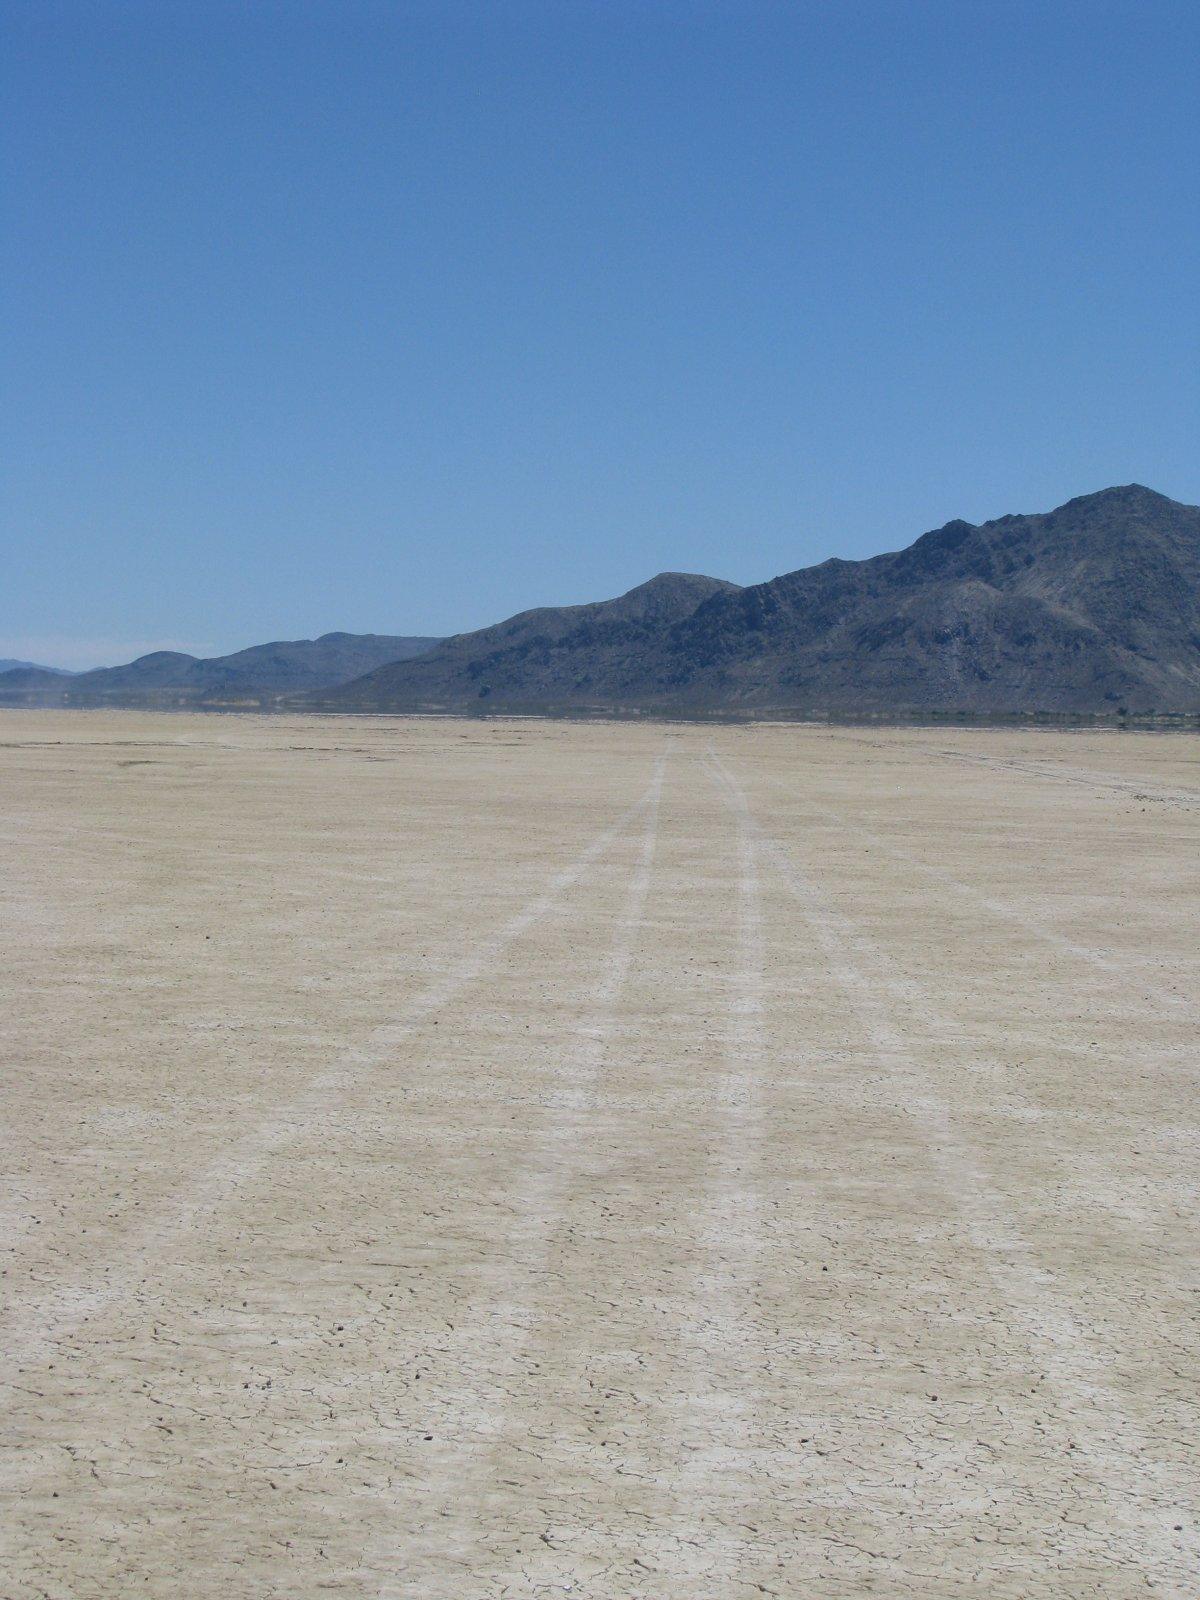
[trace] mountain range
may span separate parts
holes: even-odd
[[[445,639],[330,634],[314,641],[267,644],[208,661],[164,651],[129,664],[66,678],[37,668],[0,672],[0,703],[279,706],[335,711],[483,713],[810,715],[1200,715],[1200,511],[1134,483],[1078,498],[1045,514],[1004,516],[979,525],[954,520],[897,551],[858,561],[833,559],[748,587],[694,574],[663,573],[614,600],[524,612],[491,627]]]
[[[208,706],[271,706],[283,696],[335,687],[388,662],[402,661],[440,643],[436,638],[334,632],[314,640],[278,641],[207,659],[172,651],[153,652],[125,665],[65,676],[48,669],[24,667],[0,673],[0,703],[81,706],[112,704],[157,707]]]
[[[954,520],[897,552],[858,561],[833,559],[744,589],[712,578],[665,573],[614,602],[521,614],[498,626],[452,638],[414,660],[393,663],[308,701],[327,709],[389,711],[537,710],[754,714],[873,714],[1200,713],[1200,512],[1136,484],[1081,497],[1043,515],[1008,515],[978,526]]]

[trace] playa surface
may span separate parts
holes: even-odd
[[[1194,1596],[1200,1589],[1200,1255],[1196,1185],[1200,1136],[1200,740],[1184,735],[0,712],[3,1118],[1,1375],[6,1383],[0,1557],[4,1600],[305,1600],[316,1596],[640,1600]]]

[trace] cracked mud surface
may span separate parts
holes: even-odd
[[[362,1596],[457,1600],[573,1594],[592,1600],[1194,1596],[1200,1589],[1199,1387],[1200,741],[1181,736],[77,714],[0,713],[0,827],[4,867],[0,1374],[5,1379],[0,1574],[4,1600]]]

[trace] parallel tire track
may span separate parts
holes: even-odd
[[[38,1297],[19,1305],[11,1299],[2,1339],[10,1368],[32,1362],[108,1307],[132,1294],[152,1263],[208,1222],[236,1193],[257,1181],[273,1155],[333,1114],[348,1087],[373,1068],[386,1062],[393,1050],[462,991],[488,973],[504,952],[546,917],[647,809],[656,809],[661,785],[661,759],[645,793],[605,828],[524,907],[452,967],[450,971],[412,997],[398,1017],[378,1027],[354,1057],[318,1074],[302,1092],[264,1117],[174,1198],[168,1207],[121,1244],[119,1253],[92,1263],[86,1279],[76,1273],[48,1283],[42,1279]]]
[[[969,1237],[1027,1338],[1042,1370],[1085,1420],[1080,1431],[1088,1441],[1079,1453],[1126,1511],[1119,1531],[1128,1548],[1127,1567],[1146,1571],[1149,1559],[1161,1592],[1184,1599],[1193,1592],[1194,1569],[1187,1573],[1173,1553],[1148,1557],[1176,1521],[1184,1521],[1183,1484],[1151,1457],[1151,1441],[1109,1384],[1105,1359],[1047,1272],[1034,1265],[1030,1244],[960,1133],[950,1106],[892,1019],[892,1004],[904,1004],[911,996],[896,978],[886,957],[861,930],[827,903],[782,847],[751,820],[763,856],[770,861],[826,957],[830,969],[880,1056],[907,1082],[915,1112],[927,1130],[931,1159],[941,1175],[946,1192],[962,1212]],[[734,808],[746,803],[743,791],[725,762],[712,751],[709,756]],[[949,1037],[955,1031],[928,996],[925,1010],[931,1024]],[[1193,1531],[1186,1536],[1191,1562],[1200,1561],[1200,1530],[1195,1530],[1194,1507],[1190,1507]]]

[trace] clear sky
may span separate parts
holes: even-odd
[[[447,633],[533,605],[606,597],[668,567],[755,581],[825,558],[893,549],[946,520],[1046,509],[1073,495],[1131,479],[1200,502],[1200,7],[1192,0],[791,0],[554,0],[413,3],[185,0],[4,0],[4,459],[0,654],[90,666],[166,646],[206,653],[331,630]]]

